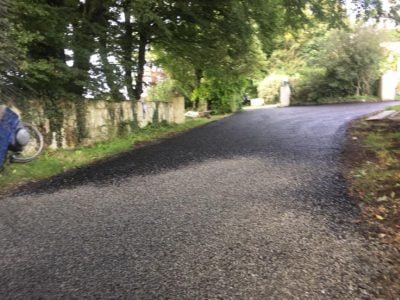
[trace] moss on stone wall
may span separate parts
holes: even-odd
[[[63,135],[64,115],[64,111],[58,99],[47,98],[43,99],[44,105],[44,113],[45,117],[49,120],[49,134],[45,135],[45,139],[48,145],[52,144],[54,137],[57,147],[62,148]]]
[[[88,130],[86,125],[87,117],[87,101],[76,101],[75,104],[76,124],[76,133],[77,143],[80,144],[88,137]]]
[[[132,119],[131,124],[130,122],[130,127],[132,131],[138,130],[140,128],[139,125],[137,110],[137,102],[135,101],[131,101]]]
[[[137,131],[138,129],[148,125],[159,126],[163,123],[181,123],[184,121],[184,110],[183,97],[178,102],[175,100],[169,103],[163,102],[150,102],[146,103],[147,106],[146,113],[137,110],[141,107],[136,101],[128,102],[114,102],[76,99],[72,100],[47,99],[31,100],[24,99],[14,103],[14,109],[20,113],[23,120],[32,123],[37,126],[44,135],[46,145],[55,148],[72,148],[81,145],[89,145],[95,142],[102,141]],[[183,116],[176,122],[175,116]]]
[[[154,126],[158,126],[159,124],[159,114],[160,102],[155,102],[155,108],[152,119],[152,125]]]

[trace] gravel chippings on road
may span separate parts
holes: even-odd
[[[166,299],[376,299],[382,289],[377,279],[390,272],[390,263],[377,254],[388,250],[365,238],[353,221],[360,214],[345,194],[344,182],[340,173],[340,153],[344,135],[344,125],[352,119],[382,108],[387,104],[350,104],[246,111],[154,145],[138,149],[95,165],[41,183],[0,200],[0,299],[104,298]]]

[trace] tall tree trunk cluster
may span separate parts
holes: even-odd
[[[40,0],[36,1],[22,0],[14,0],[9,3],[12,7],[10,15],[14,27],[20,30],[15,38],[21,49],[25,53],[24,60],[18,63],[27,66],[22,76],[26,79],[39,94],[51,96],[56,98],[67,97],[82,98],[88,96],[100,98],[105,97],[110,100],[115,101],[126,99],[134,101],[139,100],[143,91],[143,79],[146,60],[146,53],[150,39],[149,26],[152,22],[151,16],[143,23],[143,19],[134,8],[139,3],[148,7],[153,0],[148,1],[138,0]],[[49,77],[56,70],[60,83]],[[49,89],[49,82],[54,87]],[[43,76],[44,71],[48,77]]]

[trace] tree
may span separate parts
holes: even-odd
[[[12,94],[12,89],[11,84],[9,80],[9,73],[15,73],[16,67],[14,63],[13,63],[16,59],[16,53],[17,53],[15,45],[11,39],[9,33],[10,29],[10,25],[7,17],[7,13],[9,8],[9,4],[8,0],[0,0],[0,97],[6,97]]]
[[[265,70],[265,59],[279,44],[280,36],[289,30],[296,31],[314,18],[335,25],[341,22],[344,11],[339,0],[308,1],[284,0],[191,0],[14,0],[9,3],[9,41],[15,41],[17,69],[3,63],[3,79],[7,75],[13,87],[18,90],[27,89],[36,91],[38,96],[56,100],[63,98],[79,100],[88,96],[110,100],[120,100],[126,97],[133,101],[139,99],[143,90],[143,78],[147,52],[152,48],[162,54],[160,59],[173,77],[178,79],[184,90],[200,103],[209,102],[214,108],[226,102],[215,98],[223,94],[217,91],[226,87],[225,99],[238,99],[246,84],[259,75],[259,70]],[[0,49],[10,49],[12,43],[0,40]],[[173,64],[175,60],[179,65]]]
[[[281,36],[288,32],[294,33],[306,26],[311,27],[315,21],[328,23],[331,27],[343,24],[344,10],[338,1],[329,0],[316,2],[304,1],[252,0],[250,1],[221,1],[212,4],[207,1],[183,1],[174,7],[180,9],[179,20],[171,22],[170,30],[172,38],[165,40],[156,40],[154,43],[161,56],[160,60],[163,65],[181,85],[187,91],[192,90],[192,98],[198,102],[198,106],[205,108],[204,103],[208,102],[214,106],[218,102],[213,99],[216,94],[219,98],[223,93],[219,90],[225,86],[227,91],[233,91],[226,98],[237,99],[233,101],[240,102],[240,93],[244,92],[246,85],[266,71],[265,60],[280,43]],[[244,70],[241,66],[249,66],[249,60],[253,63],[253,70]],[[257,60],[249,58],[257,52]],[[176,61],[178,66],[172,62]]]
[[[297,34],[288,33],[281,39],[278,49],[273,52],[268,62],[269,73],[286,77],[290,77],[291,84],[293,89],[293,100],[299,102],[316,102],[331,101],[341,97],[373,96],[376,91],[376,83],[380,76],[381,68],[385,61],[385,51],[380,45],[386,36],[386,32],[360,25],[353,28],[331,29],[325,24],[319,22],[312,29],[298,31]],[[260,96],[268,98],[271,91],[276,94],[279,92],[277,85],[270,84],[269,77],[259,86]]]
[[[400,4],[395,4],[397,5],[393,5],[390,9],[388,16],[394,20],[395,20],[396,24],[400,24]]]
[[[382,34],[378,31],[371,28],[359,27],[348,32],[343,30],[335,30],[330,33],[324,43],[320,54],[315,63],[326,70],[326,80],[331,81],[330,85],[341,85],[347,89],[347,93],[357,96],[362,95],[371,95],[374,82],[379,78],[381,65],[384,61],[384,51],[380,45],[383,40]]]
[[[65,63],[66,57],[64,52],[65,46],[65,36],[67,25],[67,18],[68,12],[63,5],[63,0],[41,1],[14,0],[10,5],[8,16],[10,21],[10,34],[9,39],[15,41],[17,49],[20,54],[18,58],[18,72],[14,73],[13,79],[15,88],[22,89],[29,87],[30,91],[34,90],[38,96],[57,97],[63,94],[71,79],[72,75],[67,67]]]

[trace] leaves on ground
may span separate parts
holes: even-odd
[[[349,191],[352,196],[360,201],[359,203],[366,221],[371,224],[376,232],[371,232],[371,234],[381,237],[400,248],[400,122],[386,120],[374,122],[369,122],[360,120],[353,123],[348,133],[348,139],[345,151],[345,158],[346,174],[349,184]],[[358,137],[358,140],[353,139],[354,135]]]

